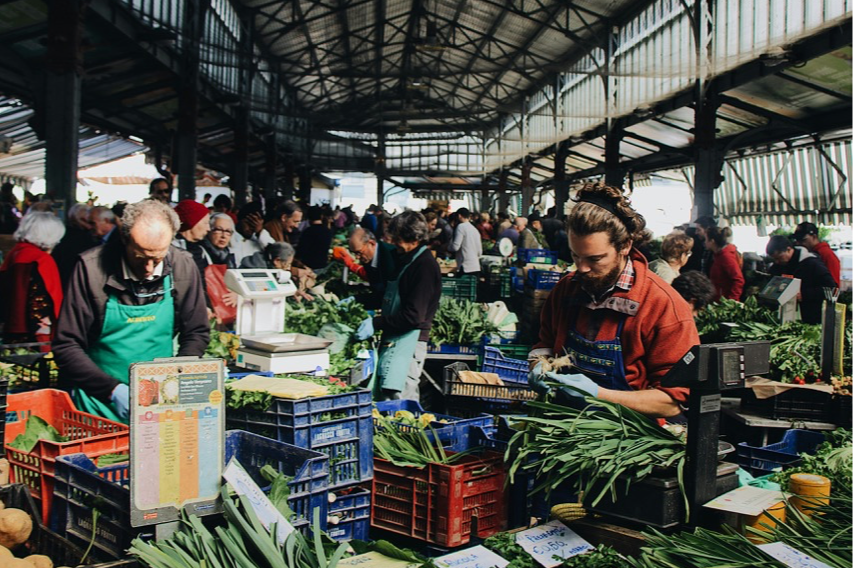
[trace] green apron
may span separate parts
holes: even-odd
[[[382,394],[380,389],[402,391],[406,383],[410,365],[413,358],[421,330],[416,329],[397,335],[383,335],[377,367],[372,386],[374,395]],[[385,316],[395,314],[400,310],[401,304],[399,293],[399,281],[403,274],[414,261],[425,251],[426,247],[422,246],[413,257],[411,261],[402,268],[396,279],[388,282],[383,297],[382,312]]]
[[[100,369],[124,384],[129,384],[129,366],[134,363],[174,355],[173,339],[174,319],[174,300],[172,296],[171,276],[166,276],[163,281],[164,296],[160,301],[145,305],[121,305],[114,295],[110,294],[106,305],[103,325],[100,337],[89,349],[88,355]],[[120,419],[112,402],[107,404],[89,395],[82,389],[74,389],[73,396],[78,410],[94,414],[116,421],[127,422]]]

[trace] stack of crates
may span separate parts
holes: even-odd
[[[512,293],[512,284],[513,268],[500,265],[491,265],[489,268],[487,283],[488,295],[488,301],[494,301],[500,299],[507,299],[511,297]]]
[[[544,305],[551,291],[562,277],[562,273],[555,271],[528,269],[526,273],[521,311],[520,334],[525,337],[538,338],[541,312]]]
[[[447,275],[441,278],[441,296],[462,300],[476,301],[477,291],[477,277],[473,275]]]
[[[365,508],[365,493],[361,490],[368,486],[373,477],[373,437],[372,396],[369,390],[362,389],[351,392],[296,400],[275,398],[269,408],[264,411],[249,409],[226,409],[226,423],[228,428],[245,430],[299,447],[321,452],[329,457],[329,515],[333,525],[328,528],[330,536],[338,540],[346,540],[366,534],[369,520],[369,497]]]
[[[58,368],[53,360],[50,343],[44,342],[36,342],[34,343],[6,344],[0,345],[0,363],[7,367],[6,373],[8,378],[12,379],[12,392],[18,392],[46,388],[56,388],[58,383]]]

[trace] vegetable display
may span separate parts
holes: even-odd
[[[683,490],[683,472],[686,459],[686,444],[683,438],[670,432],[640,413],[618,404],[587,396],[588,407],[581,410],[549,402],[528,402],[528,407],[537,414],[522,419],[523,429],[511,437],[505,458],[512,463],[509,471],[511,480],[519,469],[534,473],[539,481],[532,491],[550,491],[566,482],[572,482],[575,490],[582,491],[589,497],[596,488],[591,505],[595,505],[609,493],[614,503],[618,498],[615,484],[618,478],[624,480],[628,489],[630,485],[649,476],[655,468],[675,468]]]
[[[723,323],[760,323],[775,326],[780,324],[777,314],[769,309],[759,305],[755,296],[751,296],[744,303],[723,298],[709,305],[703,310],[699,312],[695,318],[697,329],[704,342],[727,341],[727,327],[723,327]]]
[[[29,453],[33,451],[39,440],[45,440],[53,442],[67,442],[68,438],[59,434],[58,430],[37,415],[31,415],[27,420],[25,431],[14,438],[8,445],[13,448],[25,453]]]
[[[499,533],[485,540],[482,545],[509,561],[507,568],[542,568],[516,541],[516,535],[512,533]],[[629,568],[630,566],[625,558],[613,549],[607,546],[601,545],[590,551],[564,560],[557,568]]]
[[[479,304],[466,300],[443,297],[433,320],[433,324],[430,334],[430,342],[435,345],[449,344],[460,345],[470,345],[478,343],[484,335],[498,332],[499,328],[487,319],[486,313]]]
[[[236,359],[236,352],[240,345],[239,338],[236,334],[218,331],[214,329],[215,323],[215,319],[211,323],[210,340],[203,357],[221,358],[232,361]]]
[[[735,533],[733,529],[723,526],[724,534],[700,528],[695,529],[693,533],[686,532],[665,535],[655,530],[644,534],[646,542],[639,557],[630,560],[630,565],[636,568],[771,568],[785,568],[785,564],[777,561],[754,545],[742,535]]]
[[[401,431],[396,422],[376,412],[373,416],[376,424],[373,441],[376,455],[401,467],[413,467],[422,468],[431,463],[448,464],[452,463],[471,452],[459,452],[449,455],[440,444],[435,442],[437,438],[436,431],[428,422],[426,428],[418,427]]]

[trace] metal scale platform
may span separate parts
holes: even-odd
[[[326,372],[330,365],[328,348],[333,342],[323,338],[298,333],[284,333],[285,315],[285,299],[295,294],[297,290],[288,271],[277,269],[232,269],[225,272],[225,285],[237,294],[238,300],[235,332],[240,336],[241,346],[237,352],[237,365],[248,369],[279,374]]]

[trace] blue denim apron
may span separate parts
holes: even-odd
[[[621,336],[628,314],[619,314],[620,318],[618,325],[615,339],[611,340],[590,341],[577,332],[577,320],[580,309],[576,309],[571,320],[570,331],[564,345],[565,353],[571,356],[575,362],[575,366],[570,372],[575,373],[580,372],[595,382],[600,387],[613,390],[629,391],[633,390],[627,382],[625,371],[621,340]]]

